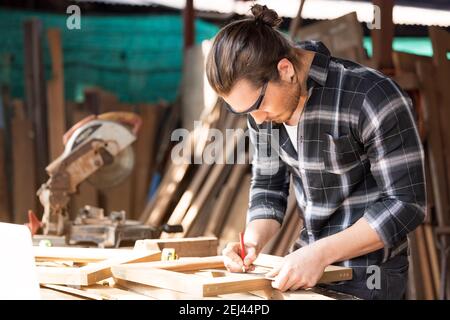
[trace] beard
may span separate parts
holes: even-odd
[[[302,90],[301,86],[299,84],[295,84],[293,89],[289,90],[290,92],[286,96],[285,102],[283,103],[286,107],[285,111],[276,118],[278,119],[273,120],[274,122],[279,123],[283,123],[288,121],[293,115],[297,108],[300,101]]]

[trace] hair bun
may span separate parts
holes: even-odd
[[[254,17],[255,21],[260,21],[265,24],[268,25],[273,28],[277,27],[281,24],[282,20],[274,10],[270,9],[265,5],[262,5],[256,4],[251,7],[251,11]]]

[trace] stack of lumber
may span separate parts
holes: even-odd
[[[419,130],[424,145],[425,155],[428,205],[426,221],[410,236],[411,252],[409,294],[411,298],[424,299],[448,298],[450,290],[449,277],[447,276],[447,293],[444,289],[443,276],[447,275],[449,267],[448,258],[444,252],[448,246],[449,240],[450,213],[449,208],[450,191],[448,185],[450,180],[449,133],[445,128],[450,118],[450,112],[448,108],[450,101],[450,93],[447,86],[450,80],[450,63],[445,55],[450,49],[450,34],[444,30],[437,27],[429,27],[429,33],[433,48],[433,54],[431,58],[398,52],[394,52],[393,57],[396,74],[405,79],[410,79],[409,83],[414,86],[408,91],[414,102],[418,118]],[[438,254],[437,248],[442,248]]]
[[[271,288],[271,280],[263,275],[281,263],[281,257],[261,254],[255,262],[256,270],[245,274],[227,272],[224,266],[223,257],[214,255],[217,250],[217,238],[200,238],[156,240],[144,240],[137,242],[134,249],[104,249],[57,247],[35,247],[34,251],[38,272],[38,279],[47,296],[51,293],[50,297],[60,299],[54,292],[58,292],[87,299],[101,300],[138,299],[302,299],[333,299],[313,290],[301,290],[284,294]],[[352,269],[328,265],[319,283],[350,280],[352,276]],[[162,248],[175,248],[180,259],[169,261],[160,261]],[[197,256],[191,257],[193,251],[196,251]]]

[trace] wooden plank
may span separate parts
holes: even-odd
[[[160,269],[180,272],[187,271],[193,271],[212,268],[225,268],[223,256],[212,256],[210,257],[187,257],[172,261],[155,261],[155,262],[127,264],[127,268],[133,269],[134,268],[140,269],[145,268],[155,268]]]
[[[424,224],[423,227],[426,241],[427,251],[429,255],[433,284],[434,289],[435,297],[439,297],[440,279],[439,261],[436,248],[435,239],[433,233],[432,226],[429,224]]]
[[[373,28],[371,31],[372,43],[373,45],[372,66],[378,69],[393,69],[392,52],[392,46],[394,35],[394,24],[392,19],[394,0],[372,0],[373,4],[377,6],[380,10],[380,28]]]
[[[135,145],[135,165],[132,180],[132,188],[133,204],[131,216],[134,220],[138,217],[144,209],[147,202],[147,197],[152,174],[151,174],[154,169],[156,158],[156,152],[158,133],[158,124],[160,120],[160,116],[163,106],[159,105],[141,105],[139,106],[142,123]]]
[[[439,117],[441,124],[441,131],[443,144],[444,154],[448,155],[450,152],[450,130],[447,130],[448,123],[448,119],[450,119],[450,93],[448,89],[448,85],[450,82],[450,62],[447,58],[447,53],[450,52],[450,33],[441,28],[432,26],[434,27],[429,27],[429,33],[432,44],[433,52],[433,56],[434,72],[432,77],[429,81],[433,83],[438,91],[437,100],[437,106]],[[450,214],[447,214],[439,219],[440,226],[450,226]],[[450,181],[450,156],[445,156],[447,181]],[[450,197],[450,191],[448,188],[447,193],[447,198]]]
[[[423,226],[419,226],[414,232],[415,232],[416,239],[418,252],[420,258],[419,262],[420,268],[420,272],[423,284],[424,290],[425,300],[434,300],[434,295],[431,276],[429,263],[428,259],[427,250],[425,243],[425,239],[423,231]]]
[[[155,244],[161,252],[164,248],[171,248],[175,249],[176,253],[179,257],[200,257],[213,256],[217,255],[218,251],[218,239],[215,237],[195,237],[193,238],[187,238],[155,239],[137,240],[135,246],[137,248],[149,248],[147,249],[155,248]]]
[[[35,145],[35,150],[40,150],[35,154],[36,166],[36,175],[38,184],[44,183],[47,179],[45,168],[49,164],[48,157],[47,128],[48,128],[47,119],[47,95],[43,63],[43,53],[42,49],[43,27],[42,22],[36,18],[32,18],[24,22],[24,50],[25,98],[27,119],[31,120],[35,137],[33,142]]]
[[[36,194],[37,188],[36,177],[34,132],[32,122],[25,118],[23,103],[17,100],[13,102],[15,115],[11,124],[12,135],[13,183],[13,199],[14,223],[23,223],[28,222],[28,210],[32,210],[36,213],[37,205],[37,198]]]
[[[297,35],[297,33],[302,23],[302,14],[304,5],[306,0],[300,0],[299,8],[295,17],[291,22],[289,28],[289,34],[291,38],[291,39],[295,40]]]
[[[179,291],[198,296],[213,296],[231,293],[270,289],[272,280],[265,278],[264,273],[231,273],[226,271],[222,271],[226,276],[209,278],[195,274],[187,274],[170,270],[178,270],[187,271],[200,270],[204,267],[219,266],[223,266],[222,258],[218,257],[207,257],[209,258],[195,259],[180,261],[151,263],[128,265],[117,265],[112,267],[112,272],[115,278],[139,283],[171,290]],[[326,283],[352,279],[352,269],[336,266],[328,266],[318,283]],[[280,265],[282,258],[268,255],[260,255],[255,262],[255,266],[260,266],[269,269]]]
[[[137,251],[126,254],[121,257],[102,261],[97,263],[93,263],[83,267],[77,268],[38,267],[37,267],[39,282],[42,284],[57,284],[70,285],[85,286],[94,284],[97,282],[111,277],[111,267],[115,265],[126,263],[155,261],[160,259],[160,251],[141,251],[137,250]]]
[[[111,249],[89,248],[67,247],[48,247],[34,246],[33,249],[36,261],[71,261],[81,263],[88,263],[97,262],[108,259],[119,258],[124,256],[124,254],[129,254],[135,252],[131,249]]]
[[[64,68],[60,30],[55,28],[50,28],[47,32],[51,60],[52,70],[51,78],[48,82],[47,89],[48,113],[47,113],[49,145],[49,158],[51,162],[61,155],[64,149],[62,138],[66,130],[65,102],[64,99]]]
[[[226,244],[230,242],[237,241],[238,234],[244,230],[246,225],[246,216],[248,208],[250,187],[251,183],[251,174],[247,172],[242,178],[242,179],[238,185],[235,199],[234,199],[228,214],[222,231],[219,236],[219,247],[220,251],[224,248]]]
[[[0,222],[10,222],[10,210],[9,203],[10,191],[8,188],[8,184],[6,172],[6,151],[5,134],[5,130],[2,128],[0,128]]]
[[[54,290],[49,288],[41,287],[40,290],[41,300],[83,300],[83,298],[82,297],[67,293],[68,292],[62,292]]]
[[[447,182],[449,168],[446,163],[446,159],[444,145],[446,137],[446,125],[442,126],[443,125],[440,119],[445,117],[440,115],[442,106],[439,106],[438,93],[435,86],[431,81],[437,69],[430,63],[419,61],[416,65],[420,83],[422,104],[424,105],[426,118],[425,119],[427,130],[427,142],[425,146],[429,159],[429,163],[432,187],[438,225],[448,225],[450,222],[450,205],[448,197],[449,192]]]
[[[312,289],[292,291],[280,292],[279,290],[271,289],[266,289],[268,290],[252,291],[250,293],[268,300],[336,300],[332,298],[319,293],[314,292]]]
[[[86,287],[81,287],[80,289],[72,287],[60,285],[45,284],[41,287],[52,289],[57,291],[72,294],[84,298],[92,300],[153,300],[143,295],[128,291],[113,287],[106,286],[102,285],[93,285]]]
[[[156,287],[120,279],[115,279],[115,287],[119,288],[123,288],[130,291],[140,294],[144,295],[150,298],[160,300],[196,300],[205,299],[205,298],[189,294],[182,292],[172,290],[164,289]]]
[[[224,187],[219,194],[219,196],[215,204],[214,209],[211,214],[205,231],[205,235],[219,236],[223,227],[228,214],[233,203],[233,199],[238,196],[237,192],[239,189],[235,186],[239,186],[239,182],[241,181],[244,174],[249,168],[249,164],[237,164],[234,165],[229,178]]]
[[[165,289],[173,290],[183,292],[197,296],[201,296],[205,297],[238,292],[245,292],[253,290],[261,290],[271,286],[270,281],[261,276],[246,275],[237,275],[231,278],[225,277],[209,279],[193,274],[185,274],[166,270],[145,268],[146,269],[130,268],[119,266],[113,266],[112,270],[114,277],[119,279],[136,282]]]
[[[193,159],[189,155],[185,162],[176,164],[170,161],[170,165],[161,182],[155,197],[147,205],[141,216],[141,221],[148,225],[158,227],[168,219],[169,210],[179,198],[186,188],[186,177],[195,170],[196,166],[192,164],[190,159]],[[201,126],[195,128],[191,131],[186,139],[178,144],[179,146],[186,145],[192,150],[195,159],[201,157],[202,153],[207,142],[207,132],[214,124],[220,114],[220,110],[217,105],[208,117],[205,118]]]

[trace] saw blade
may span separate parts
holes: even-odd
[[[131,173],[133,169],[134,163],[134,152],[132,146],[128,146],[123,150],[116,156],[111,164],[103,166],[87,179],[91,184],[100,189],[107,189],[118,185],[124,181]]]

